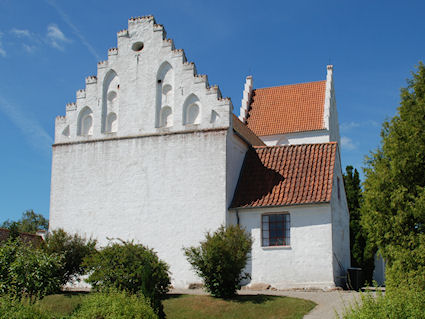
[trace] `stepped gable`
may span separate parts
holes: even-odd
[[[184,50],[175,48],[173,40],[168,38],[164,27],[156,22],[153,16],[134,17],[128,20],[128,29],[117,32],[117,45],[107,51],[107,60],[97,62],[97,74],[86,77],[85,88],[76,91],[76,101],[66,105],[66,117],[57,117],[55,129],[55,144],[59,144],[133,136],[203,130],[226,129],[231,125],[232,104],[229,98],[223,98],[218,85],[210,85],[206,75],[198,74],[194,63],[187,61]]]
[[[326,81],[311,82],[258,89],[252,91],[250,107],[247,118],[247,125],[257,136],[264,136],[299,132],[325,129],[324,113]]]
[[[331,202],[332,185],[337,143],[331,141],[330,143],[283,146],[252,147],[246,154],[234,197],[230,208],[247,208],[296,205]]]

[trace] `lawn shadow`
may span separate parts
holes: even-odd
[[[279,296],[274,296],[258,294],[256,295],[237,295],[227,300],[236,302],[241,303],[245,303],[249,302],[255,304],[262,304],[266,302],[276,300],[274,299],[283,298]]]
[[[163,299],[163,300],[172,299],[176,299],[181,298],[187,296],[191,296],[187,294],[171,293],[167,293]]]
[[[275,296],[258,294],[256,295],[237,295],[233,297],[227,298],[217,298],[210,295],[202,295],[200,296],[210,297],[214,299],[240,303],[245,303],[262,304],[266,302],[275,300],[279,298],[286,298],[282,296]],[[184,298],[188,296],[194,296],[192,295],[186,294],[170,293],[172,294],[167,294],[163,300]]]
[[[64,291],[57,294],[55,295],[60,295],[68,298],[72,298],[74,296],[84,296],[90,294],[90,292],[86,291]]]

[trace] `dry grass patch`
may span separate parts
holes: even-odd
[[[185,318],[198,319],[260,319],[301,318],[315,307],[315,303],[311,301],[295,298],[275,296],[257,295],[252,295],[238,296],[229,300],[225,300],[208,296],[186,295],[168,295],[168,297],[163,303],[167,319],[181,319]]]
[[[243,295],[227,300],[205,296],[169,294],[163,302],[165,312],[168,319],[259,319],[264,319],[301,318],[315,307],[315,303],[311,301],[295,298],[277,296],[255,295]],[[38,302],[41,310],[47,314],[51,314],[52,318],[63,318],[71,314],[88,294],[84,293],[65,293],[61,294],[47,296]]]

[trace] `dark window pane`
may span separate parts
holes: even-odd
[[[290,214],[273,214],[271,215],[262,215],[262,246],[281,246],[290,244]]]

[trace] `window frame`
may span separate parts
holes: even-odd
[[[265,213],[261,214],[260,224],[261,234],[261,247],[264,248],[280,248],[291,247],[291,214],[287,211],[283,211],[285,212],[273,212]],[[269,245],[265,245],[264,242],[264,236],[263,231],[264,233],[263,222],[263,216],[272,216],[274,215],[285,215],[284,219],[283,220],[283,226],[284,236],[283,238],[285,243],[281,245],[270,245],[270,220],[268,223],[269,239],[268,237],[269,243]],[[288,223],[290,227],[286,227],[286,223]],[[289,244],[286,243],[287,238],[288,240],[289,238]],[[288,234],[286,233],[288,230]],[[287,220],[286,218],[287,215]]]

